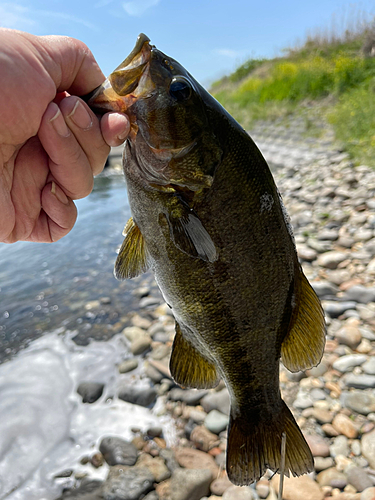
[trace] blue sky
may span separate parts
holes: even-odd
[[[127,55],[133,47],[139,33],[144,32],[159,49],[176,59],[199,81],[206,84],[229,72],[250,57],[272,57],[280,53],[283,48],[294,45],[296,41],[303,40],[306,34],[320,28],[331,28],[334,21],[339,29],[348,22],[359,19],[364,13],[375,14],[374,1],[364,0],[356,3],[340,0],[158,0],[65,0],[50,0],[46,2],[35,0],[0,1],[0,26],[23,30],[37,35],[54,34],[68,35],[81,39],[89,46],[107,76]]]

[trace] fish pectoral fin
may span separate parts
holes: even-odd
[[[149,257],[145,242],[141,232],[133,220],[131,217],[124,228],[123,234],[125,238],[121,246],[115,265],[114,274],[117,279],[121,280],[129,278],[133,278],[145,272],[149,269]]]
[[[212,388],[218,385],[220,378],[214,365],[200,354],[183,336],[180,325],[176,321],[176,333],[172,349],[170,364],[170,371],[173,378],[178,384],[184,387],[201,389],[206,388]]]
[[[215,245],[210,236],[197,215],[192,211],[187,208],[177,217],[173,217],[169,215],[166,216],[169,225],[171,237],[174,243],[181,251],[193,257],[202,259],[203,261],[213,262],[217,260],[217,253]]]
[[[281,445],[283,432],[286,436],[285,459],[284,474],[289,477],[289,470],[295,477],[314,470],[313,458],[309,447],[285,402],[281,400],[281,406],[277,405],[278,411],[268,412],[262,418],[262,413],[256,410],[252,412],[251,410],[244,414],[240,412],[234,415],[231,414],[228,430],[227,455],[227,464],[226,468],[228,476],[231,482],[237,485],[248,485],[260,479],[269,468],[275,472],[280,471],[281,461]]]
[[[326,329],[323,309],[317,296],[304,274],[301,270],[297,280],[295,294],[295,307],[291,319],[288,332],[282,344],[281,351],[281,359],[285,367],[292,372],[309,369],[320,363],[324,350]]]

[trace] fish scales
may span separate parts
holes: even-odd
[[[286,469],[296,476],[313,470],[313,459],[307,444],[291,413],[281,398],[279,384],[279,357],[291,371],[306,369],[319,363],[323,352],[325,331],[324,316],[318,299],[301,270],[289,224],[270,170],[255,144],[240,126],[193,78],[181,65],[151,46],[147,37],[140,35],[135,49],[88,101],[96,111],[112,109],[127,112],[131,122],[131,130],[124,152],[124,168],[132,217],[125,228],[125,238],[116,263],[115,273],[118,278],[131,278],[150,268],[176,320],[176,334],[172,350],[170,369],[175,381],[184,387],[213,388],[223,378],[230,392],[231,406],[228,432],[227,465],[228,476],[234,484],[249,484],[259,479],[268,469],[279,471],[282,434],[286,434]]]

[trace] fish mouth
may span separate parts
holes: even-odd
[[[122,63],[118,66],[104,82],[90,93],[82,97],[94,112],[101,114],[111,111],[126,113],[138,98],[151,93],[155,88],[149,76],[149,66],[153,46],[150,44],[150,40],[145,34],[141,33],[138,37],[135,47]]]

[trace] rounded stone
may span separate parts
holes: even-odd
[[[345,470],[346,474],[349,484],[355,487],[358,492],[362,492],[364,490],[373,486],[373,484],[368,474],[360,467],[354,466],[350,466]]]
[[[375,467],[375,430],[372,431],[363,435],[361,440],[362,454],[368,461],[370,465],[373,470]]]
[[[335,438],[334,439],[333,444],[329,446],[330,452],[331,457],[335,457],[339,455],[348,456],[349,452],[348,440],[346,436],[340,435]]]
[[[222,496],[226,490],[233,486],[231,482],[228,478],[227,475],[224,476],[214,480],[211,484],[210,487],[211,493],[215,495]]]
[[[172,475],[170,486],[171,495],[170,500],[201,500],[201,498],[209,494],[209,486],[212,480],[212,478],[210,470],[204,469],[176,469]]]
[[[218,434],[227,428],[229,421],[229,416],[225,415],[217,410],[210,411],[205,419],[204,424],[208,430],[214,433],[214,434]]]
[[[336,339],[338,340],[340,344],[346,345],[350,347],[351,349],[355,349],[360,343],[362,339],[361,333],[358,327],[353,325],[345,325],[338,330],[335,334]]]
[[[256,496],[254,490],[253,490],[249,487],[244,487],[236,486],[232,485],[226,490],[222,496],[222,500],[255,500]]]
[[[151,337],[147,335],[144,335],[140,337],[135,339],[134,339],[131,343],[130,349],[133,355],[139,355],[143,353],[149,349],[152,341]]]
[[[320,486],[326,486],[339,487],[336,485],[340,484],[341,489],[342,488],[346,487],[347,481],[346,475],[342,472],[338,471],[334,466],[330,468],[325,470],[321,472],[317,475],[317,481]]]
[[[154,478],[151,472],[147,468],[135,467],[129,467],[122,465],[116,465],[118,466],[111,467],[107,479],[102,485],[102,494],[104,500],[117,500],[121,498],[125,498],[128,500],[137,500],[144,494],[150,491],[153,486]]]
[[[138,451],[136,447],[131,443],[124,440],[118,437],[106,437],[102,439],[100,444],[99,449],[107,463],[112,466],[117,465],[127,465],[131,466],[135,464],[137,460],[138,455]]]
[[[127,373],[131,371],[132,371],[138,367],[138,360],[135,358],[132,358],[122,361],[118,367],[119,372],[122,373]]]
[[[212,480],[216,479],[219,469],[213,457],[201,451],[195,449],[178,447],[175,451],[175,457],[180,466],[189,469],[210,469],[212,476]]]
[[[98,400],[101,396],[103,392],[104,388],[104,384],[95,382],[83,382],[78,385],[77,392],[82,398],[82,403],[93,403]]]
[[[307,475],[303,475],[299,477],[284,477],[284,481],[283,500],[323,500],[324,495],[318,484],[314,481]],[[280,477],[277,473],[271,480],[271,484],[278,494],[280,481]]]
[[[156,390],[150,387],[148,388],[140,388],[125,386],[120,390],[118,394],[118,398],[130,403],[135,404],[142,406],[147,407],[151,405],[155,402],[157,395]]]
[[[315,435],[305,435],[305,438],[309,446],[314,457],[328,457],[330,454],[329,446],[326,440],[322,437],[317,434],[313,434]]]
[[[333,427],[341,434],[351,439],[355,439],[358,435],[358,430],[351,419],[347,416],[339,413],[335,417],[332,422]]]
[[[353,391],[351,392],[346,392],[342,394],[342,400],[345,407],[355,411],[363,415],[367,415],[370,413],[375,412],[375,396],[367,392],[357,391]]]

